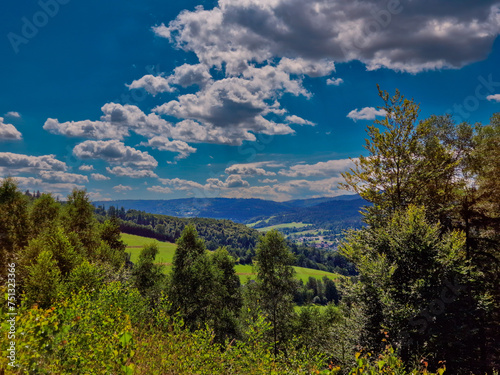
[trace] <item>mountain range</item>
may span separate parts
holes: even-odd
[[[361,222],[360,209],[368,203],[357,195],[342,195],[344,196],[294,200],[282,202],[258,199],[226,198],[191,198],[167,200],[129,200],[95,201],[93,205],[100,206],[139,210],[154,214],[160,214],[181,217],[199,217],[231,220],[238,223],[248,223],[266,219],[272,225],[289,222],[301,222],[315,224],[328,223],[342,221],[350,221]]]

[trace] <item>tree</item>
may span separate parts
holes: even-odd
[[[73,232],[76,234],[86,250],[88,256],[92,256],[94,251],[98,247],[100,243],[96,229],[97,222],[94,217],[94,208],[90,201],[89,197],[85,190],[79,190],[75,189],[68,196],[67,204],[64,207],[63,224],[67,232]]]
[[[142,296],[146,297],[153,305],[157,302],[161,294],[161,290],[164,288],[165,276],[163,272],[163,266],[154,263],[156,257],[159,251],[157,243],[150,243],[152,244],[145,245],[140,254],[137,262],[132,269],[132,280],[135,286],[138,289]]]
[[[293,304],[293,294],[296,287],[296,283],[294,279],[294,258],[287,245],[285,238],[277,230],[273,230],[266,233],[257,245],[255,261],[255,265],[257,276],[256,280],[260,298],[260,303],[262,310],[267,316],[272,325],[272,330],[275,356],[277,355],[280,347],[289,338],[289,330],[291,319],[294,315]]]
[[[419,112],[419,106],[412,100],[405,99],[398,89],[393,97],[389,97],[388,93],[381,90],[378,86],[379,96],[384,100],[384,106],[379,108],[384,109],[386,116],[381,120],[376,120],[374,125],[367,126],[368,137],[366,141],[365,149],[369,152],[369,156],[360,156],[358,160],[354,160],[355,166],[350,172],[341,173],[346,181],[340,186],[355,192],[368,201],[373,203],[373,207],[367,208],[371,219],[380,219],[381,213],[386,217],[400,208],[404,207],[413,202],[418,187],[416,174],[419,170],[415,157],[418,152],[419,144],[416,132],[416,123]],[[382,132],[380,128],[386,130]]]
[[[360,276],[360,282],[354,292],[356,300],[363,305],[366,316],[363,344],[371,348],[377,348],[384,337],[380,330],[386,329],[406,360],[423,348],[432,352],[437,360],[447,360],[450,367],[461,368],[463,359],[471,360],[476,354],[473,347],[462,347],[463,340],[472,339],[473,333],[470,328],[471,315],[467,319],[467,314],[478,314],[481,308],[467,292],[458,292],[467,286],[474,275],[471,271],[465,252],[465,238],[462,232],[449,232],[441,236],[440,224],[432,224],[427,221],[424,208],[411,205],[404,211],[395,213],[384,227],[370,227],[350,233],[340,249],[349,259],[356,263]]]
[[[194,226],[188,224],[177,241],[177,248],[174,255],[172,269],[169,282],[168,294],[172,303],[172,307],[174,311],[179,311],[187,326],[192,329],[196,329],[201,325],[209,322],[211,317],[211,305],[216,298],[216,287],[214,267],[207,254],[203,240],[199,238]]]
[[[61,274],[57,266],[57,262],[54,260],[50,251],[44,250],[38,255],[35,263],[28,267],[28,277],[25,288],[26,290],[26,299],[29,304],[37,303],[40,307],[45,308],[49,307],[56,299],[61,286]]]
[[[2,179],[0,186],[0,260],[2,264],[6,264],[6,262],[14,257],[16,252],[27,244],[29,237],[29,233],[28,214],[27,210],[28,204],[28,199],[18,188],[14,179],[10,178]]]
[[[214,329],[217,341],[222,342],[228,337],[236,337],[239,313],[242,306],[242,298],[240,281],[238,275],[236,275],[234,267],[235,261],[229,254],[225,247],[217,249],[212,255],[211,259],[214,265],[216,275],[215,286],[216,300],[212,307],[214,319]]]
[[[50,227],[56,226],[60,223],[58,222],[60,211],[60,204],[56,202],[52,195],[43,193],[38,199],[36,199],[33,203],[29,211],[29,218],[32,235],[34,238],[39,234],[45,230]]]

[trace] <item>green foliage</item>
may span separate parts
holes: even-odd
[[[12,178],[4,178],[0,184],[0,263],[5,264],[15,258],[14,253],[26,245],[29,237],[28,212],[28,199],[19,191],[15,182]],[[3,272],[0,277],[3,281]]]
[[[138,261],[133,267],[131,277],[133,285],[138,289],[142,296],[148,299],[153,304],[155,304],[161,293],[162,288],[164,288],[165,278],[163,271],[163,266],[154,263],[155,258],[158,253],[158,247],[154,242],[145,246],[140,253]]]
[[[283,347],[283,343],[290,337],[290,322],[293,315],[293,295],[296,285],[294,278],[294,270],[292,266],[294,262],[294,258],[288,247],[282,234],[275,230],[271,230],[260,241],[257,247],[256,254],[257,288],[260,299],[260,306],[264,314],[266,314],[272,325],[272,331],[275,355],[277,355],[279,347]]]
[[[135,353],[131,317],[140,313],[141,297],[136,291],[124,289],[119,283],[112,283],[93,293],[83,290],[66,300],[56,303],[53,307],[46,309],[21,307],[16,322],[17,346],[16,357],[17,369],[14,374],[106,374],[110,373],[121,374],[132,374],[134,366],[131,361]],[[3,348],[7,348],[8,337],[3,332],[0,340]],[[6,368],[5,356],[1,357],[0,368]]]
[[[52,253],[47,250],[42,250],[38,256],[36,262],[32,265],[27,267],[28,277],[25,288],[26,296],[26,303],[31,304],[37,303],[40,307],[47,308],[55,301],[61,286],[61,274],[57,265],[57,263],[52,257]]]
[[[34,201],[29,210],[29,219],[31,231],[31,235],[35,237],[52,227],[59,226],[60,204],[49,194],[42,194],[39,198]]]

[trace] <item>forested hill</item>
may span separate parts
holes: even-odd
[[[143,211],[154,214],[160,214],[186,218],[195,217],[200,217],[218,219],[226,219],[241,223],[248,222],[257,218],[267,218],[280,215],[287,216],[291,215],[307,217],[310,223],[328,220],[328,217],[339,217],[339,207],[341,211],[340,217],[359,217],[358,210],[367,202],[360,199],[358,195],[345,195],[332,198],[322,198],[295,200],[283,202],[278,202],[259,199],[215,198],[196,198],[165,200],[131,200],[95,201],[94,206],[115,207],[124,207],[125,211],[129,209]]]

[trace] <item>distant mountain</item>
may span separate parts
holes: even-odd
[[[258,216],[271,216],[275,214],[289,210],[290,206],[284,203],[257,199],[205,198],[189,198],[185,199],[163,200],[127,200],[105,201],[95,201],[94,205],[114,206],[119,208],[123,206],[126,210],[131,209],[143,211],[150,213],[157,214],[188,218],[193,217],[199,217],[219,219],[226,219],[241,223]]]
[[[254,219],[272,218],[273,223],[296,221],[300,222],[315,223],[331,220],[335,221],[344,219],[349,220],[361,217],[358,212],[366,202],[356,195],[346,195],[337,197],[295,200],[280,202],[258,199],[220,198],[194,198],[167,200],[131,200],[95,201],[93,205],[109,207],[113,206],[120,208],[138,210],[154,214],[159,214],[186,218],[197,217],[220,219],[226,219],[241,223],[249,222]]]

